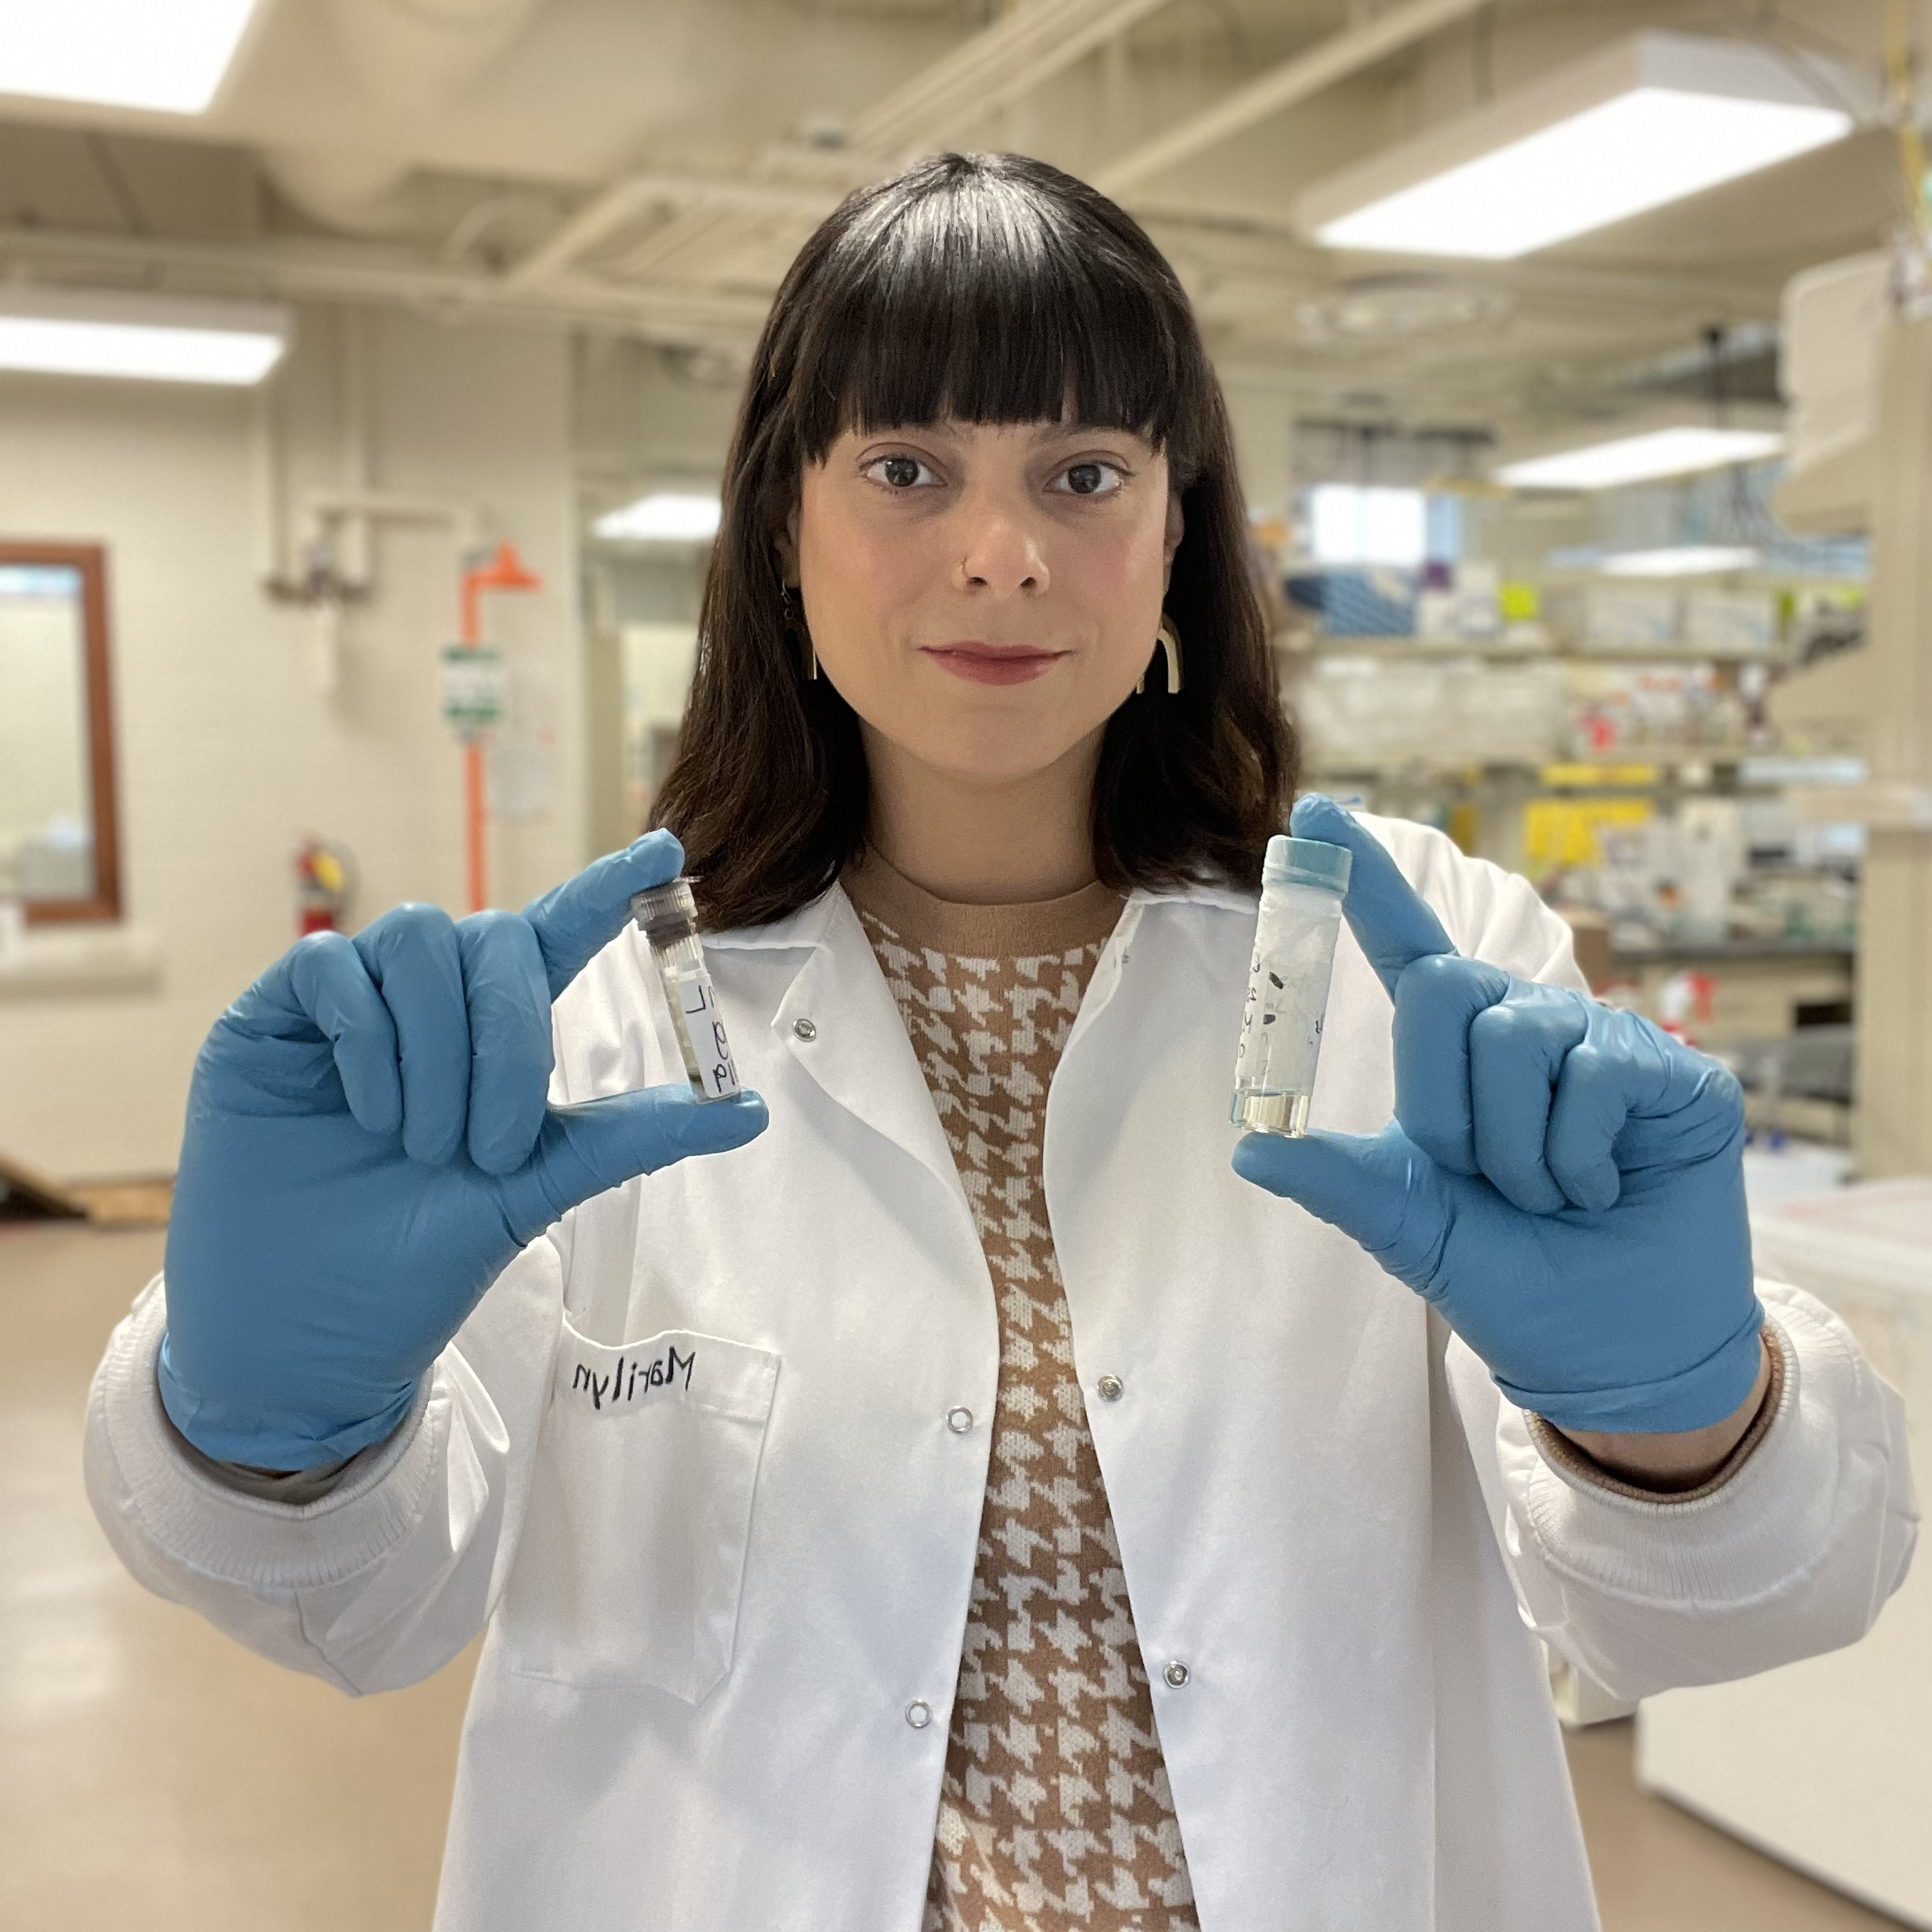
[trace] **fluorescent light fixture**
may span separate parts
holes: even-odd
[[[708,541],[717,532],[722,512],[720,499],[714,495],[662,491],[648,493],[629,505],[597,519],[593,527],[597,536],[620,541],[695,543]]]
[[[1776,455],[1784,447],[1784,436],[1776,430],[1680,425],[1623,435],[1503,464],[1494,471],[1497,481],[1521,489],[1601,490],[1698,472]]]
[[[1325,564],[1417,566],[1426,556],[1426,501],[1421,490],[1324,484],[1311,491],[1311,543],[1316,561]]]
[[[282,357],[293,332],[290,314],[280,307],[201,301],[106,292],[0,287],[0,370],[243,385],[259,382]]]
[[[257,0],[0,0],[0,93],[197,115],[209,108],[231,63],[255,8]]]
[[[1653,577],[1718,574],[1753,568],[1761,560],[1760,552],[1752,547],[1683,545],[1646,551],[1610,553],[1602,558],[1597,567],[1604,575]]]
[[[1376,155],[1307,189],[1296,204],[1299,225],[1325,245],[1355,249],[1500,259],[1513,258],[1678,199],[1842,138],[1856,125],[1850,103],[1869,98],[1871,85],[1848,67],[1746,41],[1646,31]]]

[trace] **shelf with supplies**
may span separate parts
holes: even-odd
[[[1460,759],[1421,755],[1371,756],[1311,752],[1302,762],[1305,773],[1315,775],[1473,784],[1496,777],[1527,778],[1548,790],[1647,790],[1677,785],[1687,789],[1779,790],[1795,786],[1807,792],[1855,790],[1864,785],[1864,760],[1839,754],[1794,756],[1755,745],[1724,744],[1625,753],[1604,758],[1537,757]]]
[[[1704,941],[1685,938],[1662,938],[1650,943],[1613,943],[1611,955],[1619,965],[1670,964],[1767,960],[1839,959],[1856,957],[1856,942],[1844,937],[1766,938],[1717,938]]]
[[[1749,652],[1721,652],[1678,643],[1635,646],[1592,644],[1574,639],[1553,637],[1534,642],[1511,642],[1498,639],[1426,637],[1414,635],[1351,636],[1306,631],[1278,632],[1271,641],[1277,656],[1286,660],[1350,656],[1391,659],[1446,660],[1474,658],[1496,663],[1582,662],[1633,666],[1758,664],[1783,668],[1791,661],[1784,644]]]
[[[1473,770],[1523,773],[1554,787],[1727,789],[1793,782],[1788,774],[1761,776],[1751,767],[1781,748],[1766,715],[1767,699],[1783,664],[1770,658],[1599,649],[1470,652],[1396,639],[1325,639],[1319,648],[1281,652],[1278,657],[1287,706],[1301,732],[1307,764],[1320,770],[1409,777],[1431,771],[1455,779]]]
[[[1404,757],[1371,758],[1323,754],[1309,757],[1303,770],[1311,782],[1325,779],[1437,784],[1463,787],[1506,780],[1548,791],[1633,792],[1778,789],[1788,780],[1753,776],[1750,770],[1758,754],[1743,747],[1678,752],[1649,759],[1628,757],[1602,761],[1524,757],[1456,762]]]

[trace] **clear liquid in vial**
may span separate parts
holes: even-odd
[[[1230,1116],[1234,1124],[1247,1131],[1265,1131],[1291,1136],[1305,1135],[1312,1094],[1257,1088],[1245,1092],[1237,1086]]]
[[[1270,887],[1261,904],[1238,1054],[1230,1120],[1243,1130],[1298,1136],[1306,1132],[1342,904],[1339,894],[1306,886]]]

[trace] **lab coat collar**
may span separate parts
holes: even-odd
[[[845,895],[836,883],[816,899],[782,918],[763,924],[706,933],[703,938],[707,949],[777,950],[818,947],[826,943],[828,931]]]
[[[772,950],[822,948],[829,944],[842,910],[851,904],[840,884],[835,883],[817,898],[791,915],[762,925],[729,929],[706,935],[707,948]],[[1159,904],[1235,912],[1253,917],[1257,895],[1235,888],[1203,883],[1182,888],[1153,890],[1136,887],[1128,893],[1128,913],[1137,917],[1139,909]]]
[[[913,1156],[971,1220],[962,1185],[918,1059],[855,909],[841,886],[835,884],[817,899],[780,921],[707,935],[707,947],[722,951],[805,953],[768,1021],[771,1032],[790,1057],[835,1104]],[[1099,963],[1068,1041],[1068,1052],[1092,1031],[1116,994],[1134,938],[1147,911],[1158,907],[1254,913],[1255,898],[1231,888],[1201,886],[1158,893],[1135,888]]]

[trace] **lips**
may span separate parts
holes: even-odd
[[[970,682],[990,685],[1009,685],[1029,682],[1043,675],[1068,653],[1020,646],[1003,646],[976,641],[963,641],[956,643],[923,647],[923,654],[953,675]]]

